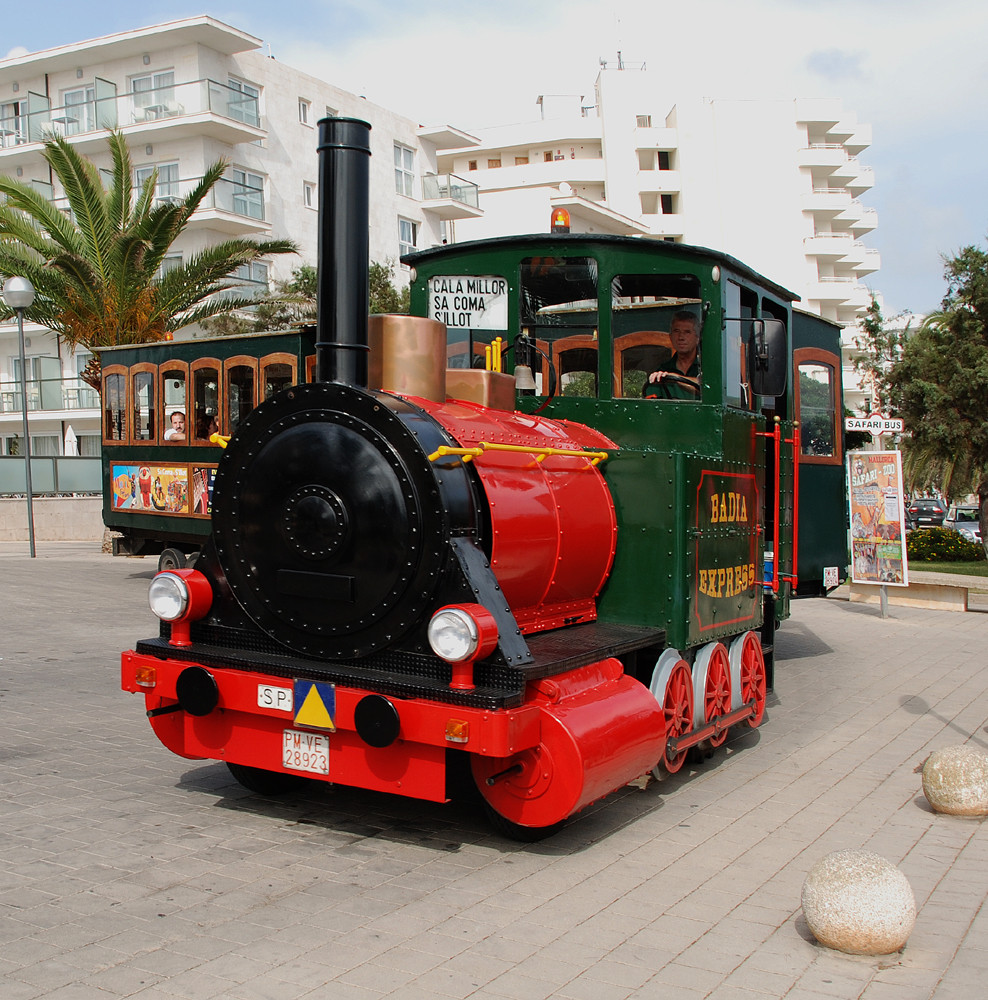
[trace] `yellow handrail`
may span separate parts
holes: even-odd
[[[480,441],[474,448],[458,448],[442,446],[428,456],[430,463],[448,455],[460,456],[465,463],[480,456],[486,451],[503,451],[536,455],[536,462],[541,462],[547,457],[557,456],[580,457],[588,459],[591,465],[595,466],[609,457],[609,453],[604,451],[590,451],[579,449],[565,449],[546,447],[531,447]]]

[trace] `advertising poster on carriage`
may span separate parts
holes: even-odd
[[[908,585],[908,572],[905,534],[901,455],[899,451],[848,451],[849,496],[851,536],[851,582],[904,587]]]

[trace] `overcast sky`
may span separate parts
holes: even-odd
[[[865,280],[885,297],[887,316],[902,310],[925,312],[937,308],[944,290],[941,255],[971,244],[984,244],[988,227],[988,4],[973,0],[615,0],[490,0],[484,5],[455,0],[245,0],[214,6],[172,0],[159,20],[206,13],[262,39],[274,57],[425,124],[451,124],[466,129],[533,119],[539,94],[592,94],[600,59],[646,62],[651,80],[668,81],[669,106],[684,97],[841,97],[846,110],[873,127],[873,144],[860,158],[875,170],[875,186],[861,201],[878,210],[878,229],[864,241],[882,252],[882,269]],[[41,17],[31,4],[10,4],[0,24],[0,56],[47,48],[157,23],[149,8],[118,0],[82,5],[54,0]]]

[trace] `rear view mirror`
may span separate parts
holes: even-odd
[[[775,397],[782,396],[786,392],[788,369],[788,349],[786,331],[784,323],[776,319],[758,319],[752,321],[751,335],[748,339],[748,364],[749,380],[752,392],[756,395]]]

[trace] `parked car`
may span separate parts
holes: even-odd
[[[916,498],[909,503],[906,508],[906,524],[907,530],[921,527],[940,526],[944,523],[946,508],[942,501],[936,498]]]
[[[953,504],[949,509],[942,526],[957,531],[970,541],[979,543],[983,542],[979,522],[979,507],[975,504]]]

